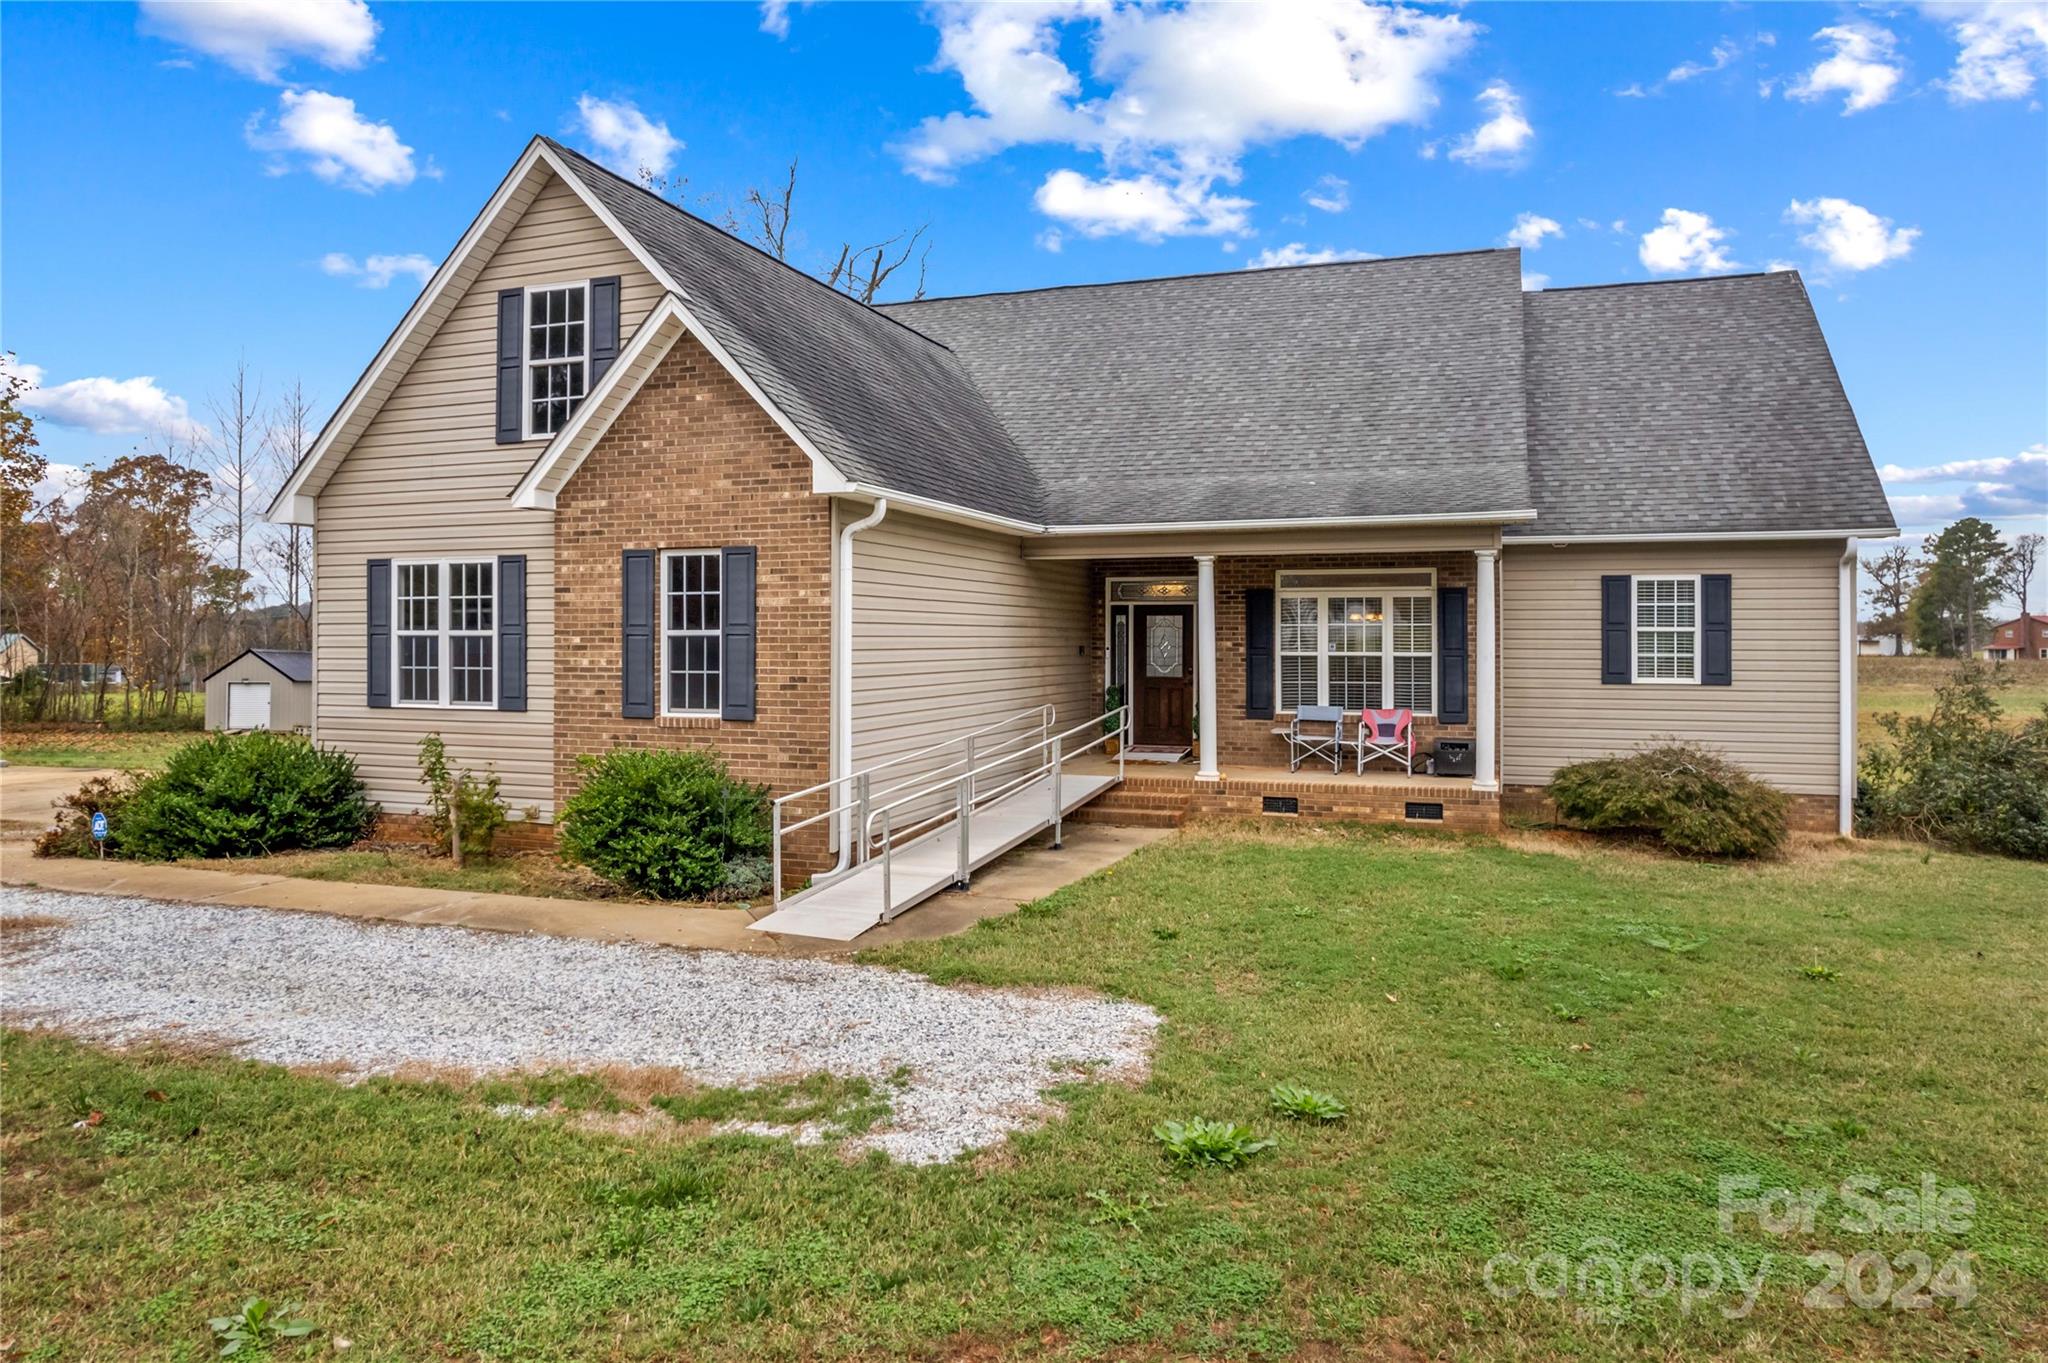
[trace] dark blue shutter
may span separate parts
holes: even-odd
[[[1731,627],[1732,581],[1729,574],[1703,575],[1701,582],[1701,684],[1726,686],[1732,684],[1732,631]]]
[[[655,558],[653,550],[627,550],[622,552],[622,642],[621,715],[628,718],[652,718],[655,713]]]
[[[618,356],[620,324],[620,276],[592,279],[590,286],[590,346],[589,387],[593,388]]]
[[[1601,580],[1602,618],[1601,634],[1602,684],[1630,684],[1632,680],[1632,578],[1628,575],[1604,575]]]
[[[1470,722],[1469,699],[1471,681],[1469,668],[1468,625],[1468,589],[1464,587],[1443,587],[1437,593],[1438,634],[1439,639],[1437,719],[1444,724],[1461,724]]]
[[[518,443],[523,437],[522,408],[522,345],[524,333],[524,291],[520,289],[500,290],[497,337],[496,443]]]
[[[1252,588],[1247,590],[1245,605],[1246,633],[1246,661],[1245,712],[1248,719],[1272,719],[1275,713],[1274,679],[1275,590],[1271,588]]]
[[[722,633],[721,652],[721,717],[726,720],[753,721],[756,715],[756,549],[752,547],[727,547],[721,551],[720,576]]]
[[[522,712],[527,709],[527,602],[526,596],[527,562],[525,555],[507,555],[497,559],[498,710]]]
[[[391,614],[393,606],[391,563],[389,559],[368,560],[366,590],[367,650],[367,705],[373,708],[388,708],[391,704],[391,677],[392,655]]]

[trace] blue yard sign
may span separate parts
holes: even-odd
[[[91,836],[96,841],[104,841],[108,833],[108,821],[106,815],[101,812],[95,812],[92,817],[91,824]]]

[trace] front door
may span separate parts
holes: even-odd
[[[1193,607],[1141,605],[1135,610],[1133,742],[1142,746],[1186,747],[1191,743],[1193,695],[1192,659]]]

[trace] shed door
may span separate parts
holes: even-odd
[[[232,730],[267,729],[271,728],[271,683],[230,683],[228,689],[228,728]]]

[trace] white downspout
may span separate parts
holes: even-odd
[[[1857,773],[1856,576],[1858,560],[1856,540],[1848,539],[1839,566],[1839,685],[1838,732],[1839,748],[1838,833],[1844,837],[1852,836]]]
[[[838,559],[833,579],[831,703],[831,777],[836,781],[851,771],[853,704],[853,536],[881,523],[890,508],[887,497],[878,499],[867,516],[842,527],[837,541]],[[849,805],[841,812],[835,873],[849,867],[856,836],[853,826],[855,814],[850,804],[854,792],[833,786],[830,797],[834,803]]]

